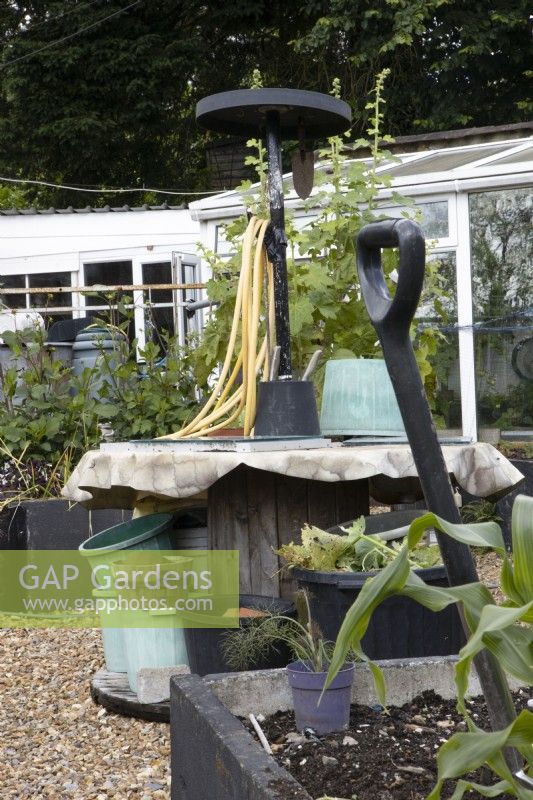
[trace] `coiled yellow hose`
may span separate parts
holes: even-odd
[[[199,437],[228,426],[244,411],[244,435],[249,436],[255,423],[257,382],[257,375],[261,373],[264,381],[268,379],[270,352],[270,331],[274,331],[274,286],[272,265],[268,259],[264,242],[268,221],[253,216],[249,222],[243,240],[242,265],[238,285],[233,320],[225,359],[217,382],[209,399],[196,417],[179,431],[163,438],[176,438]],[[264,274],[267,278],[266,297],[266,333],[258,350],[258,342],[261,320]],[[231,365],[234,359],[239,327],[241,332],[241,347],[230,373]],[[238,376],[242,372],[241,384],[234,388]]]

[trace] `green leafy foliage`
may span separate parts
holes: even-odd
[[[497,514],[497,504],[485,499],[477,499],[465,504],[460,510],[462,520],[466,523],[477,522],[483,522],[490,521],[501,522],[501,517]]]
[[[356,108],[353,138],[362,136],[373,113],[357,104],[368,92],[377,73],[390,67],[393,84],[387,112],[387,129],[396,134],[518,122],[531,118],[529,4],[524,0],[479,0],[465,7],[463,0],[385,0],[378,5],[372,0],[249,0],[240,3],[188,0],[149,0],[101,21],[131,4],[113,0],[88,4],[77,0],[32,0],[28,2],[3,2],[0,8],[2,67],[0,74],[0,165],[4,175],[96,186],[149,186],[188,191],[208,188],[209,172],[205,162],[206,147],[214,137],[195,125],[195,105],[203,96],[249,85],[255,68],[261,69],[263,86],[286,86],[327,92],[336,75],[341,79],[344,97]],[[86,196],[44,187],[31,187],[30,201],[55,206],[88,202]],[[154,201],[144,194],[107,196],[111,203]],[[90,195],[95,204],[105,204],[104,196]]]
[[[189,417],[196,406],[195,384],[187,364],[186,352],[171,337],[165,336],[166,354],[164,364],[160,363],[162,356],[159,346],[149,341],[139,352],[142,363],[138,364],[136,359],[135,342],[131,345],[125,340],[121,343],[117,356],[102,353],[102,377],[106,378],[99,391],[102,415],[112,426],[114,440],[121,441],[134,438],[143,439],[153,438],[174,432],[180,428]]]
[[[470,633],[467,642],[460,652],[455,671],[458,705],[468,724],[468,732],[455,734],[440,749],[438,755],[438,781],[430,795],[430,800],[439,800],[444,779],[457,777],[486,764],[500,780],[492,787],[486,787],[487,796],[496,796],[503,793],[525,800],[532,800],[532,792],[524,787],[510,771],[502,755],[503,748],[510,746],[517,748],[525,760],[525,772],[531,776],[533,765],[533,713],[525,710],[507,729],[489,734],[479,729],[469,714],[465,700],[469,675],[475,656],[485,649],[491,652],[506,673],[530,686],[533,682],[533,498],[520,495],[515,500],[512,518],[513,562],[507,554],[500,528],[494,521],[472,524],[452,524],[431,513],[417,519],[411,524],[406,542],[395,559],[373,578],[366,582],[356,601],[347,613],[336,642],[326,686],[342,666],[346,654],[351,648],[371,667],[380,701],[384,704],[386,689],[381,671],[363,653],[361,642],[373,612],[386,598],[396,594],[405,595],[434,611],[439,611],[453,603],[460,604]],[[493,548],[502,558],[501,587],[506,599],[500,606],[496,603],[488,589],[479,583],[450,587],[429,586],[410,568],[408,556],[430,526],[438,529],[441,533],[470,546]],[[460,781],[453,796],[459,800],[471,785],[466,781]]]
[[[319,571],[355,571],[360,572],[380,570],[398,555],[400,546],[395,542],[388,544],[377,534],[365,534],[365,519],[361,517],[349,528],[344,529],[344,535],[330,533],[313,526],[305,525],[301,533],[301,544],[288,543],[275,552],[284,559],[288,567],[296,567]],[[440,561],[439,547],[423,545],[416,548],[411,555],[410,563],[421,568],[432,566]]]
[[[101,322],[114,332],[115,349],[111,351],[103,347],[103,341],[96,340],[97,358],[93,367],[76,376],[70,365],[55,359],[53,347],[47,344],[45,332],[38,326],[15,332],[3,331],[2,337],[10,352],[11,365],[0,369],[0,461],[14,463],[31,491],[31,468],[42,472],[40,465],[47,465],[44,471],[52,476],[56,492],[83,453],[98,446],[106,425],[107,437],[119,441],[137,438],[152,438],[170,433],[180,428],[197,404],[197,388],[188,364],[187,355],[172,337],[165,337],[166,359],[161,363],[163,354],[158,345],[150,342],[138,353],[144,363],[137,363],[137,341],[129,342],[124,333],[129,325],[128,298],[123,298],[114,310],[114,316],[123,319],[117,327],[109,326],[109,319]],[[35,491],[47,493],[46,485],[41,482]],[[24,463],[34,466],[25,470]]]
[[[47,346],[44,331],[37,326],[17,332],[3,331],[2,336],[11,353],[13,365],[0,371],[0,438],[4,451],[16,458],[24,458],[56,462],[68,450],[74,459],[85,449],[95,445],[100,437],[98,426],[100,418],[97,400],[91,397],[88,374],[75,378],[70,369],[62,362],[53,358],[53,349]]]
[[[10,184],[8,185],[4,185],[0,184],[0,209],[22,208],[26,203],[25,194],[21,189],[17,188]]]
[[[325,641],[319,628],[311,617],[308,595],[303,591],[298,591],[295,596],[295,603],[297,611],[297,619],[265,610],[265,616],[248,621],[246,625],[226,634],[223,641],[222,648],[225,660],[232,669],[238,670],[247,669],[272,649],[277,649],[282,642],[289,647],[295,659],[307,662],[314,672],[322,672],[329,663],[332,648],[330,643]]]

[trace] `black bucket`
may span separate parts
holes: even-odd
[[[186,628],[184,632],[187,648],[190,668],[192,673],[202,676],[208,674],[232,672],[232,668],[225,662],[221,646],[225,636],[230,629],[222,628]],[[264,610],[293,617],[295,616],[295,609],[293,603],[280,599],[254,595],[240,595],[240,607],[256,610]],[[258,661],[246,668],[254,670],[284,667],[294,658],[284,643],[279,643],[262,656]],[[254,618],[244,618],[240,621],[242,626],[258,621]]]
[[[257,411],[254,431],[256,436],[277,436],[281,437],[296,436],[320,436],[320,427],[316,403],[314,384],[310,381],[279,380],[268,382],[260,382],[258,389]]]
[[[432,612],[409,598],[401,596],[393,596],[384,601],[373,613],[366,633],[362,640],[363,651],[374,660],[451,655],[457,654],[465,641],[464,634],[456,606],[452,605],[440,612]],[[295,568],[292,573],[300,588],[305,589],[309,594],[311,614],[327,640],[335,641],[341,625],[348,610],[357,598],[366,580],[376,574],[369,572],[321,572]],[[415,571],[425,582],[434,586],[449,586],[443,565]]]

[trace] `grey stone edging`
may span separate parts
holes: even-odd
[[[292,708],[292,700],[284,668],[269,670],[241,672],[204,676],[203,681],[235,716],[246,716],[250,713],[269,715],[277,711]],[[383,670],[387,687],[387,701],[388,705],[403,706],[423,691],[432,690],[444,699],[455,698],[454,667],[457,661],[456,655],[423,658],[387,660],[377,662]],[[365,664],[357,663],[352,693],[352,702],[371,706],[377,703],[372,676]],[[469,694],[476,697],[482,693],[478,678],[474,672],[469,683]],[[517,688],[519,684],[510,680],[511,688]]]

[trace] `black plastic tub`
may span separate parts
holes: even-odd
[[[457,608],[453,605],[440,612],[432,612],[409,598],[396,595],[383,602],[374,612],[362,643],[364,652],[372,659],[389,659],[457,654],[465,641],[464,635]],[[317,623],[326,639],[334,641],[347,612],[359,594],[366,580],[376,573],[319,572],[296,568],[292,573],[300,588],[305,589],[309,594],[312,617]],[[449,586],[443,565],[416,571],[427,584],[437,586]]]
[[[191,672],[201,676],[208,674],[231,672],[232,668],[225,662],[221,647],[224,637],[229,629],[221,628],[190,628],[185,630],[185,636]],[[291,602],[264,596],[250,595],[240,595],[240,607],[256,610],[265,610],[290,616],[295,616],[295,608]],[[247,668],[252,670],[267,669],[286,666],[293,658],[288,648],[283,643],[279,643],[275,648],[271,648],[262,658]],[[241,625],[257,622],[257,618],[242,618]]]

